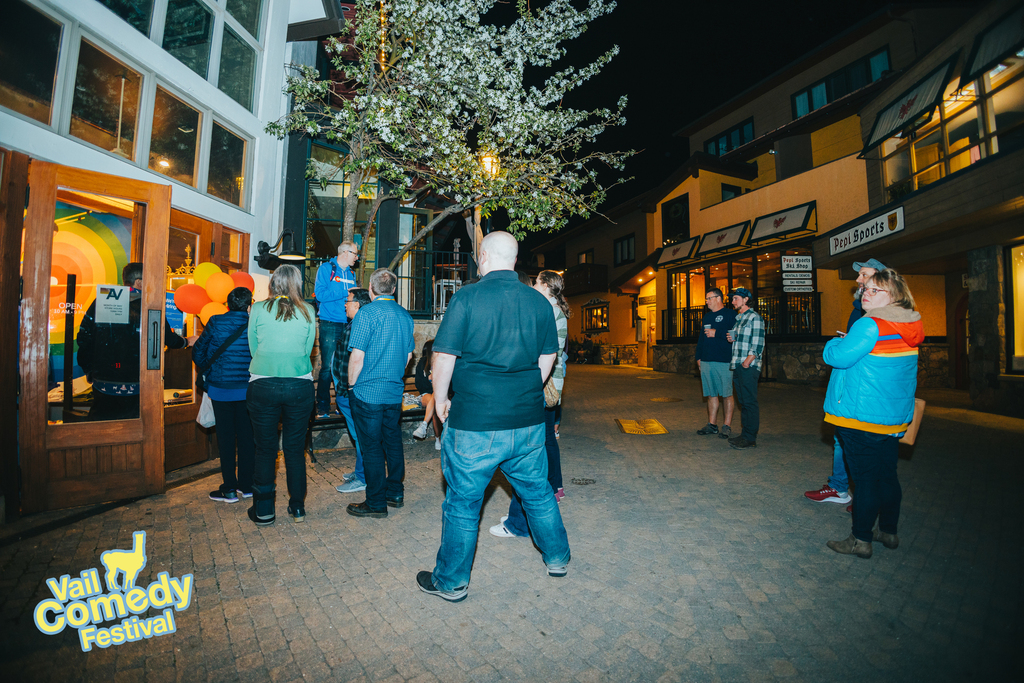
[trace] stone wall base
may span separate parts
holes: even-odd
[[[762,378],[786,382],[823,386],[827,384],[831,369],[823,360],[824,343],[776,343],[768,342],[762,364]],[[923,344],[919,347],[918,382],[919,387],[950,387],[948,344]],[[658,371],[697,375],[695,355],[696,344],[659,344],[654,347],[653,370]]]

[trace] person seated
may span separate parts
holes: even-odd
[[[435,439],[435,450],[441,450],[440,440],[442,424],[435,414],[432,380],[431,363],[433,340],[429,340],[424,344],[420,360],[417,365],[414,378],[417,389],[420,393],[421,403],[425,412],[423,421],[413,433],[413,437],[418,440],[426,439],[428,424],[432,423]]]

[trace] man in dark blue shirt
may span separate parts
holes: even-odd
[[[353,319],[349,343],[350,353],[348,375],[351,389],[349,399],[362,455],[366,482],[366,501],[347,505],[347,512],[352,515],[382,518],[388,515],[388,507],[401,508],[404,504],[404,456],[400,423],[405,371],[414,350],[413,321],[409,313],[396,302],[394,294],[397,284],[397,275],[381,267],[370,277],[371,304],[360,309]]]
[[[700,435],[718,434],[720,438],[731,438],[731,424],[734,411],[732,372],[729,367],[732,351],[732,345],[725,336],[735,323],[736,311],[724,307],[724,296],[722,290],[716,287],[708,290],[706,294],[707,309],[702,320],[703,328],[699,333],[696,351],[696,359],[702,382],[703,395],[707,398],[708,424],[696,432]],[[720,403],[719,396],[723,399],[724,424],[720,430],[717,426],[717,417]]]
[[[565,577],[570,556],[567,536],[551,486],[547,482],[543,382],[551,372],[558,349],[557,334],[550,304],[542,294],[519,282],[514,269],[519,245],[509,233],[499,232],[488,234],[481,243],[479,261],[481,281],[454,294],[434,341],[432,365],[436,415],[447,422],[442,438],[442,469],[448,488],[442,510],[442,537],[433,572],[420,571],[416,583],[425,592],[453,602],[466,598],[476,545],[483,494],[499,466],[523,503],[533,540],[540,549],[550,577]],[[449,383],[455,392],[449,404]]]

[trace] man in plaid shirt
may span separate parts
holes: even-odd
[[[728,440],[732,448],[740,450],[756,447],[756,439],[759,428],[759,409],[757,395],[757,388],[765,342],[765,328],[763,318],[749,306],[752,294],[748,289],[742,287],[734,289],[731,299],[732,304],[737,313],[734,327],[727,335],[727,339],[733,343],[730,367],[733,373],[736,401],[741,409],[743,430],[740,436]]]

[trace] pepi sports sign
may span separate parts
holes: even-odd
[[[904,214],[902,206],[888,212],[840,233],[833,235],[829,238],[829,255],[835,255],[858,247],[864,244],[878,240],[904,229]]]

